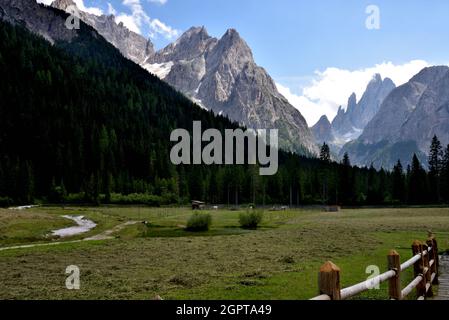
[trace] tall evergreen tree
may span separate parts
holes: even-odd
[[[442,187],[441,192],[443,200],[447,203],[449,203],[449,145],[447,145],[446,149],[445,149],[441,167],[441,185]]]
[[[428,201],[428,188],[427,175],[415,153],[413,156],[410,174],[408,190],[408,196],[410,204],[426,204]]]
[[[397,163],[394,167],[393,172],[393,185],[392,196],[394,201],[403,202],[404,202],[405,198],[405,178],[402,165],[400,160],[399,159]]]
[[[436,135],[435,135],[432,140],[430,148],[428,161],[429,167],[429,182],[431,190],[429,191],[431,192],[430,197],[432,202],[439,202],[441,199],[440,193],[441,185],[440,177],[441,173],[441,166],[443,154],[442,148],[441,144]]]
[[[324,142],[321,148],[320,153],[320,160],[325,162],[328,163],[331,161],[330,150],[329,146]]]
[[[353,199],[354,191],[354,177],[352,173],[352,169],[348,153],[345,153],[342,160],[341,164],[340,173],[340,182],[341,190],[340,194],[339,199],[343,204],[353,204],[354,198]]]

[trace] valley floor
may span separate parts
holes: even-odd
[[[296,210],[273,212],[265,211],[263,226],[257,230],[243,230],[239,228],[238,219],[239,212],[226,210],[210,211],[213,217],[212,230],[202,233],[190,233],[183,230],[192,211],[186,208],[155,208],[119,207],[74,208],[41,207],[22,211],[0,210],[0,248],[20,245],[50,243],[68,241],[56,246],[40,246],[0,251],[0,299],[151,299],[157,295],[165,299],[307,299],[317,295],[317,273],[321,264],[330,259],[342,269],[341,279],[343,287],[365,280],[370,275],[365,273],[367,266],[378,265],[381,272],[386,270],[386,255],[391,248],[399,251],[402,262],[411,257],[411,243],[416,239],[425,240],[429,229],[435,233],[441,252],[449,248],[449,208],[355,209],[332,213]],[[82,215],[98,224],[96,228],[84,234],[60,240],[48,236],[52,230],[72,225],[62,215]],[[65,286],[66,277],[65,270],[70,264],[80,267],[81,290],[68,290]],[[388,299],[386,284],[362,295],[362,299]],[[410,269],[401,279],[405,285],[412,277]]]

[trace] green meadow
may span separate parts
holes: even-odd
[[[390,249],[398,251],[403,262],[412,256],[411,245],[414,240],[425,240],[430,229],[439,241],[440,252],[449,248],[449,208],[354,209],[331,213],[309,210],[265,211],[262,225],[256,230],[246,230],[239,227],[239,211],[222,210],[206,211],[212,215],[212,225],[209,231],[189,232],[185,230],[187,221],[193,213],[189,208],[117,207],[42,207],[21,211],[0,209],[0,299],[152,299],[157,295],[168,299],[309,299],[318,294],[317,275],[319,267],[329,259],[341,268],[341,279],[343,287],[367,280],[367,266],[378,266],[381,272],[386,271],[387,255]],[[84,234],[62,239],[51,236],[51,231],[73,225],[73,221],[60,217],[64,215],[82,215],[97,223],[97,227]],[[80,290],[68,290],[65,285],[66,277],[65,270],[71,264],[80,268]],[[379,290],[372,290],[360,295],[357,299],[388,299],[387,287],[384,283]],[[72,242],[103,233],[108,230],[114,230],[108,240]],[[56,245],[1,250],[5,247],[62,242]],[[412,279],[411,269],[401,277],[404,285]],[[131,220],[139,223],[126,225]]]

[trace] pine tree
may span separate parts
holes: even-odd
[[[405,198],[405,177],[403,172],[403,168],[401,163],[399,159],[397,163],[394,167],[393,172],[393,189],[392,194],[394,202],[395,201],[402,202],[400,203],[404,202]]]
[[[344,204],[349,205],[353,203],[354,185],[355,187],[354,178],[351,168],[351,165],[348,153],[345,153],[341,164],[340,173],[340,178],[341,194],[338,199]]]
[[[441,187],[440,182],[441,166],[443,154],[441,144],[436,135],[435,135],[432,140],[430,148],[429,156],[428,160],[429,166],[429,180],[431,191],[431,201],[435,203],[441,201],[440,192]]]
[[[346,152],[343,157],[342,164],[345,167],[350,167],[351,165],[348,153]]]
[[[449,145],[448,145],[445,150],[444,155],[442,161],[441,169],[441,173],[442,197],[445,201],[447,204],[449,201]]]
[[[330,149],[328,145],[324,142],[321,148],[320,155],[320,160],[326,162],[326,163],[330,163],[331,159],[330,154]]]
[[[409,204],[424,204],[428,202],[428,188],[427,177],[426,173],[421,164],[415,153],[413,156],[410,174],[408,190]]]

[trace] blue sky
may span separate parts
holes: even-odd
[[[311,110],[302,110],[305,106],[298,106],[311,123],[324,112],[332,118],[339,104],[343,104],[353,90],[359,97],[374,71],[386,76],[396,77],[395,81],[401,84],[427,64],[446,64],[449,60],[449,1],[445,0],[317,0],[313,1],[291,0],[83,0],[87,8],[100,8],[105,14],[112,11],[126,23],[133,24],[140,7],[145,13],[138,27],[142,35],[150,36],[158,49],[164,46],[190,27],[204,25],[212,36],[219,37],[229,28],[236,28],[252,49],[257,63],[265,68],[281,87],[281,92],[291,100],[300,99],[294,105],[301,103]],[[372,4],[380,9],[380,30],[370,30],[365,27],[367,17],[366,8]],[[324,98],[332,88],[327,88],[322,82],[327,79],[330,85],[336,84],[335,92]],[[346,78],[340,73],[348,72],[353,75]],[[366,73],[363,78],[358,72]],[[352,83],[343,85],[343,81]]]

